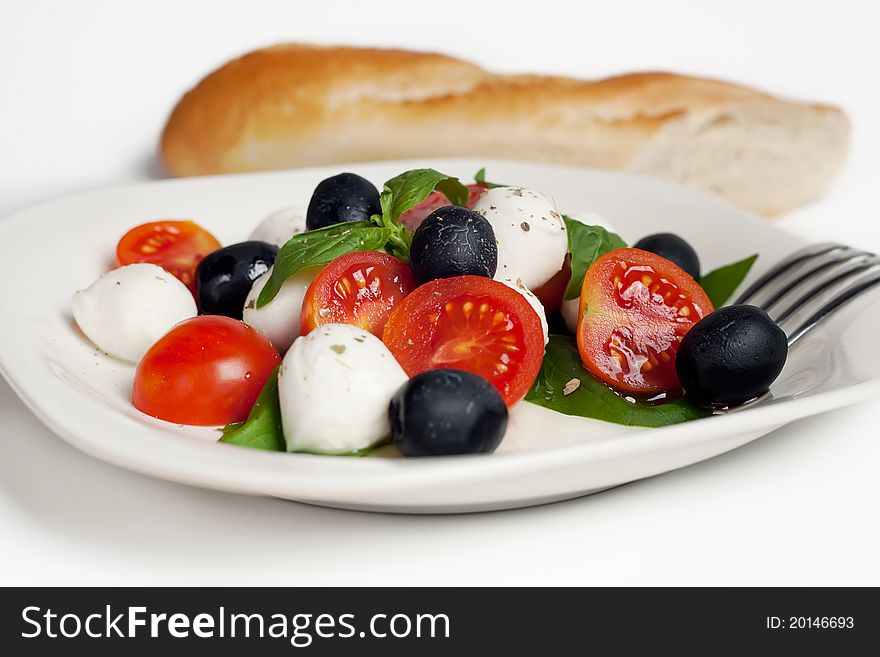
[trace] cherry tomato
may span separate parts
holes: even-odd
[[[675,357],[682,339],[692,325],[713,311],[712,303],[697,282],[675,264],[657,255],[637,249],[624,248],[612,251],[600,257],[586,273],[580,299],[580,316],[577,333],[579,351],[585,367],[595,376],[620,391],[651,394],[680,389],[675,366]]]
[[[222,425],[245,420],[265,383],[280,360],[279,354],[262,334],[241,322],[224,316],[203,315],[186,320],[176,325],[149,349],[137,366],[133,385],[132,400],[135,407],[147,414],[170,422],[192,425]]]
[[[391,312],[415,287],[411,271],[405,263],[390,255],[375,251],[352,252],[337,258],[326,266],[316,277],[307,290],[302,306],[300,334],[305,335],[321,324],[339,323],[356,325],[380,337]]]
[[[412,232],[416,229],[427,216],[437,209],[451,204],[447,196],[441,192],[435,190],[421,203],[401,215],[399,219],[400,223],[406,227]],[[468,184],[469,196],[466,207],[473,208],[477,201],[487,189],[486,185],[478,183]]]
[[[532,291],[542,304],[548,316],[554,312],[560,307],[571,277],[570,258],[570,254],[566,254],[562,269],[543,285]]]
[[[191,221],[164,220],[139,225],[128,231],[120,240],[117,246],[117,261],[120,266],[137,263],[151,263],[160,266],[180,280],[195,294],[195,271],[198,264],[205,256],[221,247],[219,241],[210,233]]]
[[[397,306],[386,324],[382,339],[409,376],[425,371],[443,368],[465,370],[482,376],[493,383],[509,407],[520,400],[532,385],[540,369],[544,348],[543,332],[539,317],[520,293],[502,283],[484,277],[468,275],[431,281],[417,288]]]

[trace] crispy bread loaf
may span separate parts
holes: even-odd
[[[821,193],[840,169],[846,155],[849,126],[846,116],[834,107],[782,100],[739,85],[667,73],[639,73],[593,81],[533,75],[513,76],[491,74],[468,62],[440,55],[393,50],[285,45],[252,52],[215,70],[182,98],[169,119],[161,141],[162,157],[174,175],[199,175],[370,160],[443,156],[499,157],[584,165],[637,172],[672,180],[715,194],[756,213],[772,216],[796,207]]]

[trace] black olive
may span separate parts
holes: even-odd
[[[393,442],[405,456],[420,456],[489,453],[494,451],[503,437],[508,421],[508,412],[500,393],[485,379],[470,372],[447,369],[425,371],[413,377],[396,392],[390,403],[389,414]]]
[[[489,221],[479,213],[459,206],[444,206],[431,213],[414,232],[410,253],[411,266],[416,283],[422,284],[435,279],[466,275],[477,275],[493,279],[496,271],[498,254],[494,231]]]
[[[381,214],[379,192],[373,184],[364,178],[352,173],[342,173],[321,181],[314,190],[306,213],[306,230],[313,230],[344,222],[368,220],[373,214]]]
[[[656,254],[676,264],[697,281],[700,276],[700,262],[697,254],[691,245],[682,238],[672,233],[659,233],[644,237],[634,244],[633,247]]]
[[[682,340],[676,356],[676,369],[680,381],[690,400],[701,406],[731,406],[751,400],[766,392],[782,370],[787,358],[788,347],[786,333],[760,308],[747,305],[735,305],[718,309],[694,325]]]
[[[211,253],[200,262],[196,271],[196,286],[199,309],[202,314],[221,315],[241,320],[244,303],[254,281],[273,265],[278,251],[277,246],[262,241],[247,241],[225,247]]]

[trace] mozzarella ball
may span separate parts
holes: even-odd
[[[560,309],[565,325],[572,334],[576,334],[577,327],[579,316],[579,298],[577,297],[570,300],[563,300]]]
[[[282,209],[271,214],[263,220],[251,234],[248,239],[265,242],[281,247],[293,236],[306,231],[306,225],[305,210],[300,207],[292,207]]]
[[[273,300],[263,307],[257,308],[256,302],[273,271],[272,267],[254,281],[251,290],[246,298],[243,310],[243,321],[265,335],[279,352],[283,354],[300,334],[300,323],[303,300],[311,283],[322,267],[307,267],[286,280]]]
[[[528,289],[535,289],[543,285],[561,269],[567,250],[567,235],[563,219],[552,200],[542,194],[519,187],[501,187],[487,190],[473,208],[487,218],[494,231],[498,248],[496,279],[519,278]]]
[[[540,301],[524,284],[521,279],[504,278],[499,281],[520,293],[529,303],[539,317],[544,335],[544,344],[546,345],[549,340],[549,330],[544,307]]]
[[[128,265],[105,273],[87,288],[76,293],[72,303],[74,319],[85,335],[101,350],[123,360],[136,363],[153,344],[178,322],[197,315],[197,308],[191,292],[183,283],[157,265],[144,263]]]
[[[388,414],[390,399],[409,378],[387,348],[378,338],[361,328],[345,324],[328,324],[319,327],[295,341],[284,357],[279,373],[279,396],[283,428],[288,451],[334,454],[349,453],[370,447],[385,439],[390,433]]]

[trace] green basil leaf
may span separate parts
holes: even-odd
[[[758,256],[756,254],[742,260],[716,269],[701,277],[700,284],[716,309],[723,306],[748,274]]]
[[[690,404],[685,398],[678,398],[660,403],[632,402],[620,396],[590,374],[583,366],[574,338],[558,335],[551,335],[538,377],[525,398],[528,401],[564,414],[592,418],[624,425],[654,427],[670,425],[707,416],[708,412]]]
[[[224,427],[221,442],[252,448],[273,451],[286,451],[286,444],[282,429],[277,377],[279,372],[277,366],[264,386],[253,407],[246,421],[242,423],[231,424]]]
[[[568,238],[568,249],[571,256],[571,278],[564,296],[565,300],[577,298],[580,294],[585,275],[589,268],[599,257],[612,250],[627,247],[623,239],[615,233],[610,232],[600,226],[586,225],[565,215],[564,217]]]
[[[435,184],[435,189],[445,195],[453,205],[466,207],[469,197],[469,191],[467,187],[456,178],[447,178]]]
[[[298,234],[292,237],[277,254],[272,274],[257,299],[257,308],[262,307],[272,301],[287,279],[308,266],[327,264],[339,256],[355,251],[376,250],[384,248],[393,230],[367,221],[358,222],[346,222]]]
[[[383,214],[382,218],[385,226],[396,226],[400,215],[425,200],[435,189],[446,195],[450,202],[456,205],[466,205],[468,197],[468,189],[458,179],[432,169],[416,169],[405,172],[386,182],[380,200]]]
[[[488,188],[495,188],[507,186],[505,185],[490,182],[485,179],[485,168],[481,168],[478,172],[474,174],[474,178],[475,182],[479,183],[486,186]]]

